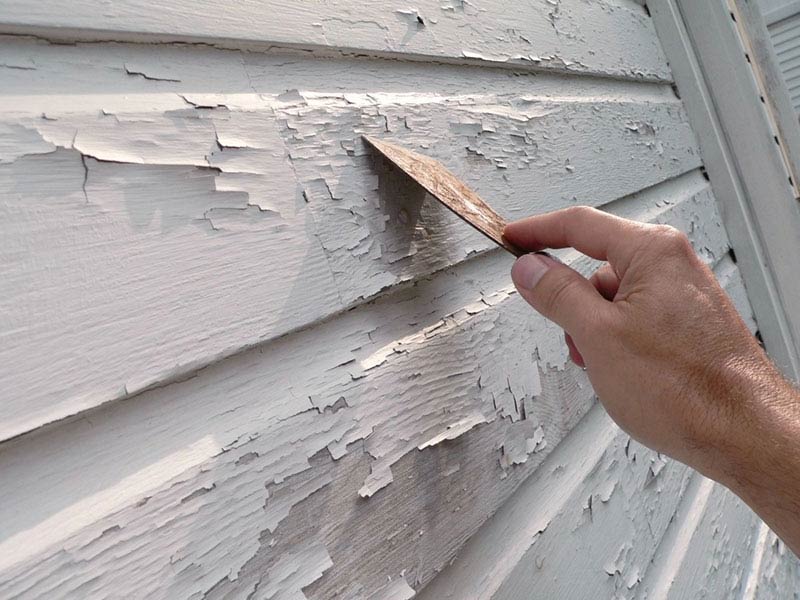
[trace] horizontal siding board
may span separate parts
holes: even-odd
[[[600,429],[597,423],[581,424],[592,430],[578,428],[547,461],[493,517],[487,528],[495,534],[490,537],[481,530],[454,563],[418,595],[420,600],[464,598],[473,588],[480,591],[473,598],[514,599],[527,597],[588,599],[595,598],[633,598],[640,578],[646,569],[683,493],[691,473],[685,466],[664,459],[634,443],[607,420],[604,425],[618,435],[609,443],[608,431]],[[599,420],[607,415],[590,414],[587,419]]]
[[[250,588],[281,559],[303,567],[297,572],[310,598],[329,598],[357,583],[371,593],[406,569],[408,585],[419,587],[450,561],[458,548],[567,435],[592,404],[592,391],[581,371],[569,366],[559,331],[522,303],[508,280],[508,258],[496,250],[306,330],[213,365],[189,380],[146,392],[133,402],[111,404],[75,420],[6,444],[0,456],[0,484],[6,492],[0,515],[0,593],[22,597],[119,594],[218,595]],[[695,172],[607,206],[616,215],[674,224],[688,233],[705,262],[714,263],[726,256],[727,241],[705,178]],[[586,274],[598,263],[564,251],[563,259]],[[316,516],[325,512],[322,530]]]
[[[751,564],[760,522],[747,505],[724,487],[699,476],[694,486],[687,494],[675,518],[672,529],[653,560],[652,573],[641,584],[638,597],[645,598],[685,597],[698,594],[714,600],[742,596],[746,582],[743,574]]]
[[[668,81],[671,75],[648,15],[640,5],[624,0],[607,0],[591,3],[555,3],[544,0],[520,3],[510,0],[477,1],[451,0],[420,0],[411,7],[400,8],[384,3],[365,3],[355,0],[332,2],[237,2],[128,0],[111,4],[98,0],[82,0],[66,5],[49,0],[32,4],[23,0],[1,0],[0,5],[0,32],[25,33],[81,39],[166,41],[191,40],[236,47],[255,43],[264,46],[286,46],[449,61],[461,61],[597,74],[605,76]]]
[[[4,247],[3,343],[0,357],[10,366],[0,377],[10,399],[0,410],[0,439],[6,439],[91,408],[184,377],[204,365],[315,322],[371,298],[387,287],[414,280],[488,249],[489,243],[371,157],[358,139],[360,133],[378,134],[441,158],[507,216],[516,217],[582,202],[600,205],[694,169],[701,164],[685,114],[668,86],[574,80],[560,76],[521,77],[505,71],[362,60],[342,64],[290,55],[247,55],[231,51],[110,45],[102,53],[94,43],[70,47],[7,40],[5,59],[13,67],[0,69],[3,144],[0,148],[0,178],[11,193],[1,203],[6,231],[15,231],[14,242]],[[417,77],[420,92],[399,93],[410,77]]]

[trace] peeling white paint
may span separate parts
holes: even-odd
[[[219,47],[299,47],[319,53],[353,54],[378,56],[399,55],[408,60],[451,61],[461,58],[500,65],[556,68],[570,71],[651,80],[670,80],[671,75],[651,21],[640,5],[628,0],[605,0],[589,3],[553,5],[546,1],[520,3],[509,0],[485,2],[418,0],[411,5],[366,5],[357,1],[290,3],[269,0],[256,5],[242,5],[220,17],[211,3],[174,0],[166,7],[148,0],[130,0],[110,7],[97,0],[76,1],[68,8],[47,0],[32,6],[22,0],[1,0],[0,5],[0,27],[36,29],[54,37],[70,39],[133,40],[201,40]],[[168,69],[133,63],[127,72],[142,74],[157,82],[181,77]]]
[[[324,547],[317,545],[293,554],[286,554],[270,572],[268,580],[263,584],[255,586],[249,598],[256,598],[289,600],[294,599],[305,600],[306,596],[302,592],[302,588],[316,581],[327,570],[332,566],[332,562]]]
[[[509,282],[509,260],[367,151],[359,135],[377,134],[438,157],[509,218],[582,202],[631,218],[672,224],[684,230],[749,320],[748,304],[688,123],[645,10],[631,1],[513,3],[445,0],[365,9],[361,3],[272,4],[269,23],[262,22],[266,5],[238,8],[227,21],[201,7],[170,3],[154,12],[135,0],[100,9],[85,0],[63,15],[59,7],[0,0],[0,23],[36,26],[48,36],[148,40],[156,44],[84,43],[61,45],[15,36],[0,37],[0,170],[3,274],[0,298],[0,382],[8,397],[0,409],[0,483],[0,595],[17,597],[290,598],[409,598],[458,589],[457,597],[556,597],[568,564],[584,569],[590,589],[633,598],[659,577],[648,562],[679,547],[670,542],[694,480],[687,470],[631,443],[603,417],[583,372],[569,364],[560,329],[529,310]],[[767,589],[797,578],[778,546],[759,533],[760,561],[746,581],[725,581],[726,589]],[[738,506],[724,513],[698,515],[699,527],[735,520],[738,528],[748,524]],[[567,250],[558,256],[585,275],[598,264]],[[746,559],[714,547],[729,577]],[[164,43],[188,35],[214,43]],[[571,564],[592,543],[596,551]],[[689,559],[663,561],[669,569]]]
[[[17,123],[2,123],[0,127],[0,164],[12,162],[21,157],[28,155],[46,154],[56,151],[56,146],[43,138],[35,128],[29,128]]]
[[[359,502],[386,502],[399,482],[390,483],[397,464],[469,437],[473,446],[496,423],[486,459],[498,471],[492,487],[507,476],[506,495],[519,480],[518,469],[532,469],[558,445],[561,398],[548,389],[540,373],[567,365],[557,331],[530,310],[509,288],[506,256],[493,252],[314,328],[224,362],[183,383],[147,393],[132,403],[121,404],[57,429],[45,448],[25,437],[0,453],[0,475],[16,482],[5,503],[25,511],[3,525],[4,547],[18,549],[1,555],[12,561],[3,566],[5,589],[16,590],[36,579],[46,586],[49,572],[62,562],[90,565],[85,556],[97,556],[96,539],[105,530],[110,560],[125,546],[136,555],[136,542],[158,514],[185,515],[162,522],[164,548],[148,547],[149,560],[160,554],[179,583],[191,575],[193,590],[210,590],[221,578],[234,583],[255,555],[266,561],[269,535],[278,535],[294,509],[337,485],[327,469],[315,470],[309,461],[322,451],[338,461],[348,461],[349,450],[361,440],[372,475],[354,475],[343,497]],[[696,173],[610,205],[614,212],[680,224],[704,215],[691,237],[711,257],[723,256],[727,245],[703,177]],[[91,496],[71,490],[63,472],[79,472],[90,468],[98,491]],[[474,471],[448,460],[440,469],[447,477],[475,481]],[[62,585],[65,593],[95,576],[93,570],[80,575],[64,566],[74,587]],[[170,448],[176,448],[174,460],[143,468]],[[581,271],[591,270],[593,262],[564,254]],[[598,490],[596,505],[612,497],[613,487]],[[463,527],[476,527],[460,510],[452,514]],[[356,492],[366,484],[373,497],[362,501]],[[43,570],[33,577],[29,560],[41,561]],[[150,580],[164,581],[156,560]],[[53,453],[58,457],[39,464],[35,456]],[[183,542],[199,535],[211,545]],[[219,538],[235,540],[235,551]],[[201,434],[202,445],[188,443]],[[421,576],[426,582],[433,573],[428,569]],[[93,586],[109,585],[102,577]],[[199,523],[215,522],[213,530]]]
[[[51,292],[38,286],[36,267],[21,254],[9,255],[9,305],[37,306],[13,326],[19,333],[3,349],[18,365],[3,383],[17,401],[7,404],[0,437],[11,437],[98,405],[179,378],[222,357],[306,325],[373,296],[388,287],[423,276],[488,249],[486,242],[377,162],[360,143],[359,133],[379,133],[422,148],[443,131],[439,149],[429,147],[509,216],[570,204],[573,198],[586,197],[599,204],[700,165],[681,106],[658,85],[631,94],[631,84],[613,82],[571,86],[569,100],[560,98],[562,79],[531,78],[522,97],[519,78],[503,73],[466,79],[437,94],[357,91],[379,74],[396,87],[420,67],[399,64],[372,72],[373,65],[355,62],[348,73],[350,93],[319,92],[321,63],[304,59],[307,73],[294,69],[298,91],[288,96],[275,88],[273,76],[285,72],[279,59],[208,50],[198,62],[187,49],[157,54],[148,49],[117,46],[99,57],[88,44],[54,50],[46,44],[8,41],[9,53],[15,57],[36,56],[36,71],[9,70],[0,77],[17,95],[0,97],[0,104],[8,113],[0,177],[12,193],[6,204],[8,226],[26,232],[27,247],[36,243],[36,233],[47,238],[50,252],[36,260],[47,267],[53,289],[73,290],[53,302]],[[635,118],[660,123],[662,154],[640,144],[623,125]],[[553,166],[569,162],[572,177],[554,177]],[[197,93],[198,82],[235,93]],[[171,257],[154,270],[151,256]],[[141,320],[161,323],[157,328],[138,328]],[[232,293],[242,310],[229,313]],[[617,146],[618,153],[602,152],[605,144]],[[152,77],[132,77],[127,71],[138,70]],[[54,202],[58,211],[40,210]],[[266,304],[281,310],[260,310]]]

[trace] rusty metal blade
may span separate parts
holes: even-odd
[[[516,256],[520,256],[526,252],[505,241],[502,234],[506,221],[501,217],[473,191],[435,159],[416,153],[397,145],[366,136],[362,136],[364,140],[419,184],[429,193],[457,215],[500,246]]]

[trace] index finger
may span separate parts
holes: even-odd
[[[641,242],[644,232],[644,226],[637,222],[621,218],[590,207],[578,206],[527,218],[507,224],[502,235],[510,242],[524,250],[537,251],[547,248],[573,248],[592,258],[609,262],[624,269]]]

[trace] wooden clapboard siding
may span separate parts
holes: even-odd
[[[27,598],[205,598],[338,599],[599,596],[640,597],[653,590],[676,595],[692,586],[679,571],[688,561],[713,598],[733,590],[779,597],[781,586],[797,582],[797,570],[747,510],[688,470],[633,443],[606,418],[583,371],[569,364],[560,329],[536,314],[517,296],[509,277],[511,259],[370,154],[359,139],[366,132],[438,157],[509,218],[582,203],[633,219],[671,224],[684,231],[728,291],[753,331],[757,328],[683,104],[672,90],[672,76],[644,4],[628,0],[587,2],[422,0],[410,8],[363,2],[79,2],[68,5],[0,0],[0,190],[0,365],[0,490],[0,596]],[[686,549],[687,534],[698,547],[726,553],[719,569]],[[585,275],[599,263],[565,250],[558,256]],[[700,489],[725,508],[693,514]],[[713,528],[745,532],[722,548]]]
[[[374,55],[398,54],[407,59],[486,63],[536,69],[543,68],[641,80],[670,80],[670,72],[650,20],[641,4],[628,0],[605,0],[593,3],[523,2],[500,0],[472,2],[465,0],[421,0],[408,7],[354,0],[285,2],[277,0],[254,2],[171,1],[133,0],[109,5],[101,0],[83,0],[66,5],[50,0],[33,4],[20,0],[0,1],[0,26],[4,31],[24,33],[33,32],[71,39],[197,41],[225,47],[251,46],[288,47]]]
[[[5,541],[5,590],[37,596],[50,589],[101,595],[111,588],[129,594],[158,593],[167,577],[178,594],[251,588],[283,560],[299,562],[306,551],[317,558],[301,570],[304,584],[315,580],[331,561],[336,566],[309,597],[327,598],[357,583],[372,591],[405,569],[408,582],[418,588],[453,558],[455,551],[572,429],[592,404],[592,392],[580,370],[568,369],[558,330],[533,313],[511,290],[505,253],[494,251],[309,329],[207,368],[190,380],[146,393],[129,402],[112,404],[42,435],[26,436],[6,446],[0,457],[0,473],[7,485]],[[727,242],[705,179],[697,171],[609,205],[609,210],[630,217],[670,223],[690,232],[697,249],[711,264],[726,256]],[[566,253],[563,257],[585,273],[597,263]],[[437,443],[437,438],[456,437],[452,443]]]
[[[655,598],[679,597],[691,594],[701,594],[722,598],[741,595],[745,588],[744,574],[752,561],[758,528],[758,521],[746,505],[724,488],[695,474],[695,480],[676,516],[674,527],[669,533],[669,542],[655,558],[652,576],[644,581],[641,589],[642,597]]]
[[[775,534],[762,522],[759,528],[753,552],[753,562],[749,571],[743,596],[747,600],[765,597],[779,597],[792,589],[795,599],[800,593],[796,588],[796,582],[800,572],[800,566],[796,560],[792,560],[791,552]]]
[[[1,379],[11,398],[2,406],[2,438],[8,438],[112,400],[186,376],[195,369],[353,306],[386,288],[461,261],[490,244],[369,155],[358,135],[378,134],[438,156],[510,218],[580,202],[599,205],[701,165],[684,112],[668,86],[579,80],[468,67],[429,66],[391,61],[318,61],[296,56],[251,55],[214,50],[111,46],[101,53],[91,44],[68,47],[8,40],[8,64],[36,67],[2,69],[0,77],[9,92],[2,97],[4,142],[0,181],[15,193],[5,203],[5,222],[20,235],[6,257],[9,292],[3,297],[11,331],[0,357],[13,367]]]

